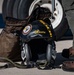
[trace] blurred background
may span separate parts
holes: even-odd
[[[0,28],[4,28],[5,24],[3,20],[2,13],[2,8],[3,0],[0,0]]]

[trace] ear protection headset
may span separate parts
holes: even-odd
[[[35,54],[35,56],[33,56],[32,50],[34,48],[37,49],[43,47],[43,50],[45,46],[46,47],[45,50],[46,48],[45,53],[46,51],[45,55],[46,53],[45,57],[48,62],[50,62],[52,58],[55,60],[55,51],[54,53],[55,48],[53,47],[56,46],[52,44],[54,44],[54,40],[53,36],[55,36],[53,34],[54,32],[50,22],[47,18],[46,20],[38,20],[34,21],[30,24],[29,24],[26,26],[25,27],[22,32],[21,34],[21,38],[23,42],[23,48],[21,49],[23,49],[21,53],[22,53],[21,56],[23,60],[26,58],[26,61],[30,61],[32,57],[34,57],[37,55],[36,53],[38,53],[38,51],[33,50],[35,51]],[[30,47],[30,45],[29,42],[35,40],[39,40],[37,39],[42,40],[43,39],[46,43],[48,45],[41,45],[43,46],[39,45],[40,43],[40,41],[34,44],[32,42]],[[37,48],[35,46],[35,44],[38,45]],[[42,44],[44,44],[43,41]],[[31,46],[32,48],[31,50]]]

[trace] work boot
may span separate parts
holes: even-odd
[[[64,49],[62,52],[62,56],[66,58],[73,59],[74,59],[74,49],[72,47],[68,49]]]
[[[74,73],[74,61],[65,61],[64,63],[63,61],[62,69],[66,71],[73,71]]]

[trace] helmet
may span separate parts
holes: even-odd
[[[54,41],[53,36],[53,30],[50,20],[49,22],[47,18],[46,20],[38,20],[34,21],[30,24],[29,24],[26,26],[25,27],[22,32],[21,34],[22,46],[22,52],[23,50],[21,58],[22,57],[24,61],[26,55],[26,60],[29,61],[31,60],[36,61],[39,59],[41,60],[45,59],[49,62],[52,60],[50,59],[55,59],[55,45],[53,39]],[[23,54],[24,51],[24,56]]]
[[[27,42],[33,39],[43,39],[48,38],[46,39],[51,40],[52,39],[54,35],[53,32],[54,32],[51,24],[49,20],[49,23],[47,20],[48,20],[48,19],[47,19],[43,21],[44,20],[38,20],[34,21],[30,24],[29,24],[26,26],[25,27],[22,32],[21,36],[24,41]],[[47,24],[46,22],[46,20],[48,22]]]

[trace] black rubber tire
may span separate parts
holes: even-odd
[[[61,22],[58,26],[58,28],[57,26],[54,30],[56,38],[55,40],[57,41],[66,33],[69,28],[68,22],[65,16],[65,14],[64,14]]]
[[[4,0],[3,5],[3,16],[4,18],[8,16],[11,17],[13,17],[19,19],[24,19],[29,16],[28,15],[29,8],[30,6],[33,1],[34,0]],[[56,37],[56,40],[58,40],[63,36],[66,31],[67,31],[68,27],[67,18],[66,20],[65,15],[64,13],[61,23],[54,29]]]
[[[28,13],[30,5],[31,4],[33,0],[21,0],[19,4],[18,11],[18,17],[19,19],[23,19],[28,16]]]
[[[15,0],[15,2],[13,8],[13,13],[12,13],[14,18],[18,18],[18,14],[17,10],[18,12],[18,8],[20,1],[21,0]]]
[[[4,0],[3,3],[2,9],[3,19],[5,19],[6,15],[6,10],[7,12],[6,8],[7,4],[7,0]]]
[[[9,17],[13,17],[12,14],[13,8],[15,1],[16,0],[4,0],[2,9],[3,15],[4,18],[8,16]]]

